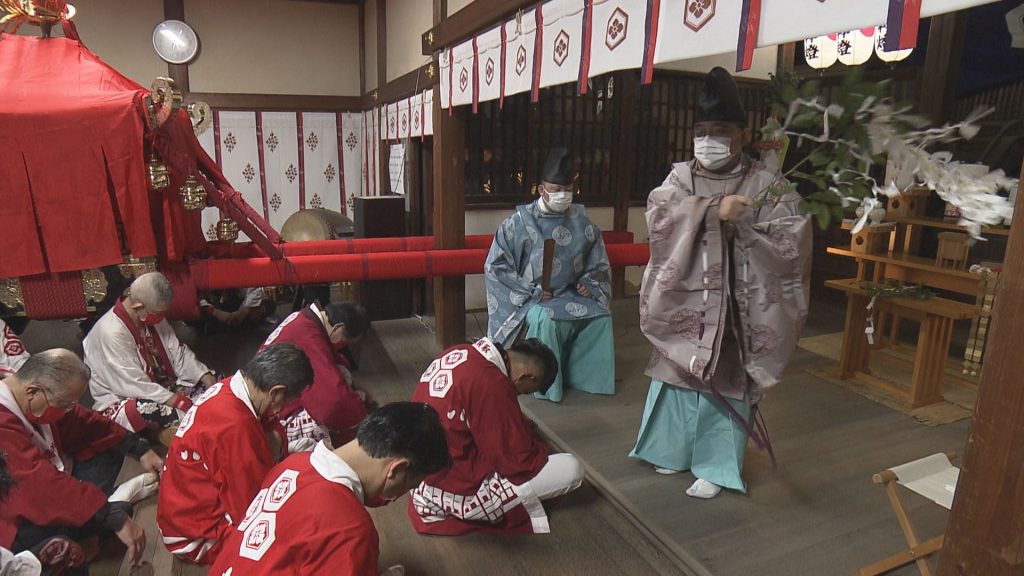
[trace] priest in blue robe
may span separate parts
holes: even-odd
[[[553,385],[538,397],[560,403],[566,386],[592,393],[613,395],[615,377],[612,323],[609,308],[611,295],[609,262],[600,230],[589,218],[583,205],[573,203],[573,173],[571,156],[566,148],[554,148],[549,153],[544,166],[537,201],[521,206],[499,226],[485,264],[488,316],[488,337],[507,347],[521,337],[538,338],[554,352],[561,368]],[[549,290],[542,288],[544,245],[547,238],[555,241]]]

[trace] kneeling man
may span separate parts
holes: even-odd
[[[77,541],[111,532],[128,546],[127,559],[131,565],[140,561],[145,544],[145,532],[131,518],[132,504],[148,497],[158,489],[157,473],[163,468],[163,460],[150,449],[147,442],[76,402],[87,389],[90,370],[73,352],[54,348],[30,357],[17,372],[0,381],[0,451],[4,452],[9,474],[14,483],[7,498],[0,505],[0,546],[18,553],[31,550],[52,573],[86,574],[85,557]],[[135,455],[147,472],[114,488],[125,455]]]
[[[210,575],[230,574],[252,576],[287,574],[328,574],[338,576],[377,576],[378,570],[379,540],[373,521],[365,508],[385,505],[404,495],[427,475],[444,469],[449,463],[445,434],[436,411],[420,403],[400,402],[384,406],[368,415],[358,427],[355,439],[335,450],[330,450],[322,440],[312,452],[294,454],[270,471],[240,524],[232,534],[211,570]],[[385,574],[404,573],[393,568]]]
[[[612,324],[608,306],[611,295],[608,258],[600,229],[591,221],[582,205],[572,203],[573,192],[571,158],[565,148],[555,148],[548,154],[536,202],[516,207],[516,212],[502,223],[497,230],[484,266],[488,315],[488,337],[508,348],[517,338],[525,325],[527,338],[537,338],[553,351],[561,369],[549,391],[536,396],[558,402],[562,400],[564,386],[599,394],[614,394],[614,350]],[[545,241],[553,240],[555,248],[551,265],[549,291],[543,287]]]
[[[559,368],[553,353],[537,339],[528,339],[513,345],[507,352],[498,344],[485,338],[471,345],[456,346],[445,351],[423,373],[412,400],[429,404],[441,415],[453,463],[451,469],[431,475],[413,491],[409,509],[410,520],[417,532],[440,535],[459,535],[475,531],[514,534],[550,532],[547,516],[541,501],[563,495],[579,487],[583,478],[583,468],[578,459],[572,454],[550,454],[550,448],[537,435],[532,424],[522,412],[517,399],[518,395],[545,391],[552,383]]]
[[[232,526],[240,521],[265,476],[280,458],[285,433],[276,416],[281,407],[301,394],[313,381],[313,368],[303,351],[293,344],[281,343],[261,349],[247,366],[229,379],[210,388],[185,415],[170,446],[159,498],[157,520],[165,545],[172,554],[196,563],[209,564],[213,562]]]
[[[281,342],[297,344],[307,355],[314,369],[314,383],[300,397],[283,408],[280,415],[288,435],[288,446],[291,451],[311,450],[319,440],[329,439],[337,447],[355,438],[356,427],[374,404],[368,393],[353,382],[350,364],[342,350],[350,344],[358,342],[371,327],[364,307],[348,302],[329,304],[322,309],[315,303],[287,317],[268,337],[263,346]]]
[[[90,389],[95,402],[94,408],[132,432],[173,429],[197,397],[208,387],[215,383],[215,376],[178,338],[164,316],[173,301],[173,288],[165,276],[157,271],[141,275],[132,283],[127,296],[121,300],[97,322],[84,341],[85,360],[93,372]],[[171,434],[165,434],[160,440],[169,444]]]

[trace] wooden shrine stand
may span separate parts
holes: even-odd
[[[954,321],[974,319],[979,313],[976,305],[936,296],[924,300],[902,297],[877,297],[871,310],[866,309],[873,297],[861,284],[868,283],[877,285],[891,280],[899,284],[921,285],[977,298],[983,278],[966,270],[966,251],[956,242],[958,234],[946,239],[947,244],[936,259],[914,255],[919,249],[921,232],[925,228],[963,230],[955,223],[922,217],[926,195],[919,192],[906,198],[897,197],[891,202],[902,210],[893,210],[889,222],[874,226],[866,226],[851,239],[851,249],[827,248],[829,254],[855,259],[857,263],[856,278],[825,281],[826,286],[843,292],[849,297],[843,336],[839,375],[841,379],[857,378],[867,385],[895,396],[912,409],[942,401],[941,387],[947,361]],[[920,328],[909,389],[872,375],[869,364],[872,351],[896,343],[900,324],[903,319],[919,322]],[[865,333],[870,318],[875,322],[875,344],[869,343]],[[986,228],[983,234],[1008,235],[1009,228]],[[852,228],[852,223],[846,221],[843,228]]]

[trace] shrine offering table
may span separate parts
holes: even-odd
[[[942,400],[941,384],[952,333],[953,321],[972,319],[976,313],[973,305],[933,296],[925,300],[903,297],[880,297],[875,300],[874,311],[888,313],[920,322],[921,326],[919,333],[911,382],[909,391],[870,375],[869,363],[871,348],[864,333],[871,310],[866,309],[872,295],[861,286],[862,278],[825,281],[826,287],[844,291],[849,299],[840,362],[840,377],[845,379],[860,375],[871,385],[884,388],[900,397],[912,408],[928,405]],[[906,270],[920,270],[909,265]]]
[[[870,280],[877,283],[889,278],[904,283],[933,287],[974,297],[978,294],[980,278],[977,274],[962,270],[936,265],[933,259],[909,255],[889,253],[885,254],[870,254],[856,253],[842,248],[828,247],[827,253],[856,259],[858,264],[857,280]],[[867,264],[873,265],[874,269],[869,278]]]
[[[915,253],[919,251],[921,232],[926,228],[933,228],[960,231],[966,231],[965,227],[954,222],[935,218],[917,217],[894,217],[888,219],[897,225],[892,243],[895,252]],[[982,226],[981,235],[1008,236],[1010,228],[1005,226]]]

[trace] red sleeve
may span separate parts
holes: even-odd
[[[0,444],[6,454],[7,466],[15,483],[8,497],[0,508],[0,517],[17,525],[25,521],[44,526],[56,525],[83,526],[107,503],[107,496],[95,485],[77,480],[69,474],[59,471],[36,446],[26,432],[0,425]]]
[[[497,472],[515,484],[521,484],[535,477],[548,461],[548,451],[545,445],[537,439],[520,407],[513,388],[506,386],[504,382],[489,380],[473,382],[473,386],[464,388],[469,392],[467,400],[467,420],[480,455],[489,461]],[[483,379],[484,375],[476,377]]]
[[[302,395],[302,404],[309,414],[319,423],[331,430],[340,431],[350,430],[358,425],[367,414],[364,404],[358,394],[350,388],[336,362],[336,355],[328,343],[311,341],[302,344],[314,370],[314,384]]]
[[[58,435],[61,449],[64,453],[72,456],[77,460],[86,460],[115,446],[126,436],[127,430],[99,413],[76,404],[73,409],[54,425]]]

